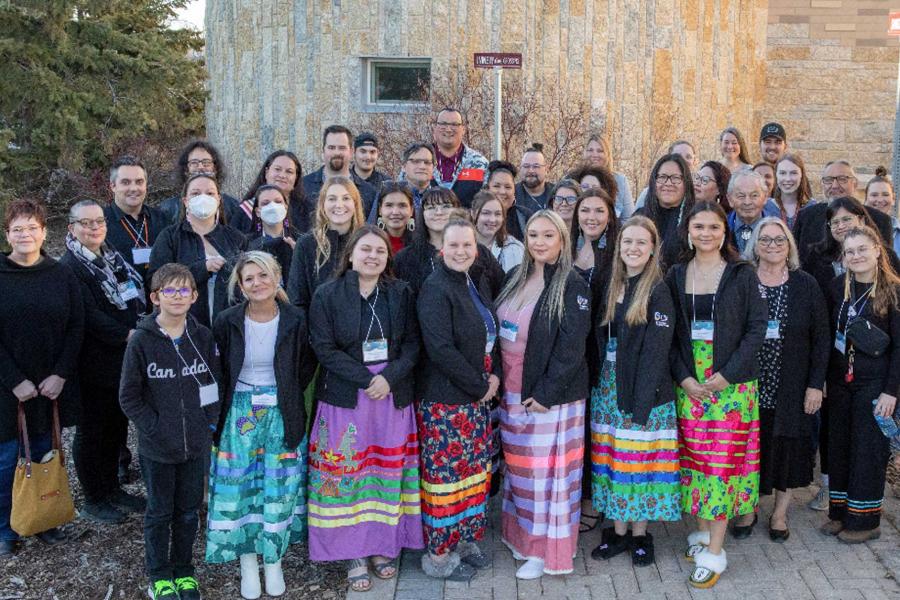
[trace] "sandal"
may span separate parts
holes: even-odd
[[[384,562],[376,562],[373,556],[371,560],[371,565],[375,575],[380,579],[387,580],[394,578],[398,574],[397,563],[397,558],[391,559]],[[378,557],[382,559],[386,557]]]
[[[631,548],[632,562],[634,566],[651,566],[655,561],[655,556],[653,538],[649,532],[643,535],[637,536],[632,535],[631,542]]]
[[[372,582],[368,570],[367,561],[364,559],[354,559],[346,561],[348,572],[347,578],[350,585],[351,590],[357,592],[366,592],[372,589]],[[366,572],[351,576],[350,571],[360,568],[366,568]]]
[[[593,530],[603,520],[602,516],[599,512],[593,515],[586,514],[582,511],[579,527],[579,533],[586,533]]]
[[[616,534],[614,527],[609,527],[602,530],[601,540],[601,544],[592,550],[591,557],[596,560],[607,560],[629,549],[631,533],[630,531],[623,535]]]

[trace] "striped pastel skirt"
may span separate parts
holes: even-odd
[[[282,416],[277,406],[252,406],[250,392],[235,392],[218,447],[214,451],[211,461],[207,526],[206,562],[219,563],[236,560],[244,553],[260,553],[265,563],[273,564],[283,557],[289,545],[303,540],[306,532],[306,439],[296,448],[284,447]],[[274,395],[275,387],[261,389]]]
[[[487,524],[487,503],[491,477],[491,431],[489,409],[478,402],[458,405],[427,401],[418,404],[417,415],[421,454],[422,476],[421,486],[422,516],[426,548],[431,554],[440,555],[453,551],[460,542],[476,542],[483,539]]]
[[[734,383],[707,399],[690,398],[679,386],[676,390],[676,408],[678,419],[680,446],[681,502],[683,511],[705,520],[725,520],[753,512],[758,504],[760,465],[760,433],[757,380],[748,382]],[[693,340],[692,345],[697,380],[702,383],[712,375],[713,345],[710,341]]]
[[[565,574],[573,571],[573,561],[577,548],[583,470],[585,401],[581,400],[555,406],[545,413],[528,412],[521,404],[521,395],[507,389],[501,405],[501,434],[505,464],[502,503],[502,540],[514,553],[517,558],[541,558],[544,562],[544,572],[548,574]],[[511,379],[509,371],[504,371],[508,383],[520,379],[520,375]],[[504,368],[508,364],[504,356]]]
[[[310,437],[309,526],[309,550],[311,560],[330,561],[363,558],[376,555],[394,558],[405,548],[420,549],[423,545],[419,495],[418,446],[413,406],[396,409],[391,395],[375,402],[359,389],[356,408],[350,409],[319,402]],[[380,372],[388,363],[368,367],[372,373]]]
[[[615,369],[615,362],[604,361],[598,386],[592,389],[590,428],[591,432],[591,461],[592,505],[595,510],[605,514],[606,518],[621,521],[678,521],[681,516],[681,501],[679,479],[678,441],[675,406],[672,402],[652,408],[646,424],[642,426],[631,422],[631,415],[620,411],[617,401]]]

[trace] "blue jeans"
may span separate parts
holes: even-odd
[[[0,442],[0,541],[15,541],[20,537],[10,528],[10,518],[12,502],[12,491],[15,469],[18,459],[20,445],[18,438],[4,442]],[[32,459],[38,462],[51,449],[52,441],[51,434],[48,432],[41,435],[29,435]]]

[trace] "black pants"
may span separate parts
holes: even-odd
[[[82,486],[86,502],[90,503],[99,502],[107,498],[119,486],[117,476],[120,445],[127,441],[128,421],[122,412],[118,400],[118,390],[114,388],[104,388],[81,384],[81,395],[83,406],[81,419],[76,429],[73,444],[73,458],[78,478]]]
[[[147,507],[144,520],[145,558],[147,573],[151,581],[193,576],[192,547],[197,534],[199,522],[198,512],[202,502],[206,475],[205,469],[206,459],[201,456],[178,464],[165,464],[140,456],[140,464],[147,491]]]
[[[829,519],[843,521],[845,529],[865,531],[879,526],[882,509],[887,463],[890,454],[888,438],[882,433],[873,416],[873,400],[879,396],[884,380],[868,381],[859,379],[848,385],[842,381],[829,378],[828,382],[829,422]]]

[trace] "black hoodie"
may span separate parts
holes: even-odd
[[[119,392],[120,404],[124,414],[134,423],[138,433],[138,450],[141,455],[160,463],[175,464],[203,456],[210,451],[212,429],[218,423],[221,401],[201,407],[199,386],[218,382],[220,400],[226,383],[221,380],[218,354],[212,332],[188,314],[185,332],[181,337],[177,352],[175,345],[156,322],[156,312],[140,320],[126,348]]]
[[[11,390],[27,379],[37,387],[47,377],[55,374],[66,380],[58,401],[63,426],[73,425],[78,415],[78,386],[75,380],[84,327],[84,314],[80,285],[71,270],[45,255],[35,266],[23,267],[10,260],[6,254],[0,254],[0,443],[17,438],[17,400]],[[51,401],[42,395],[24,403],[29,433],[36,435],[49,432],[51,427]]]
[[[408,283],[414,294],[418,294],[425,281],[441,262],[439,251],[426,239],[420,238],[414,240],[396,255],[394,265],[396,277]],[[477,282],[485,274],[490,287],[491,297],[495,297],[500,291],[504,280],[505,274],[500,264],[493,256],[490,250],[481,244],[476,247],[478,251],[475,261],[470,269],[470,277]]]

